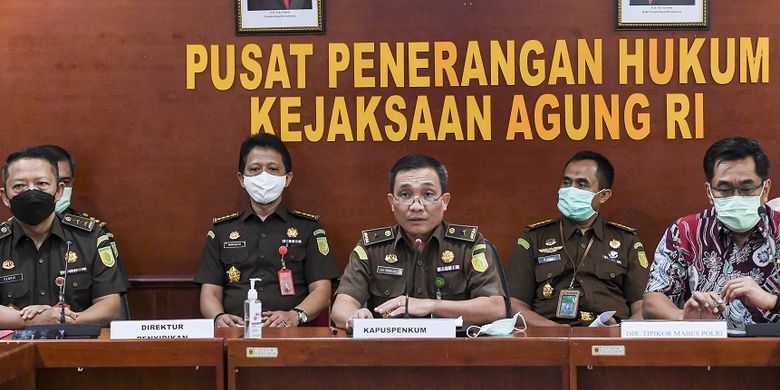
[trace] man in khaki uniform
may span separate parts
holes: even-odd
[[[399,159],[390,172],[390,192],[387,196],[398,225],[363,231],[362,238],[353,251],[338,288],[332,314],[333,319],[338,327],[347,328],[355,318],[390,317],[406,316],[421,317],[430,316],[451,318],[463,316],[464,321],[479,324],[489,323],[504,316],[503,291],[496,266],[496,260],[486,246],[485,240],[475,226],[451,224],[443,221],[443,215],[451,198],[447,191],[447,170],[441,163],[429,156],[409,155]]]
[[[615,310],[614,318],[619,321],[627,318],[641,319],[643,294],[648,278],[648,262],[642,243],[637,239],[634,229],[602,219],[598,210],[611,197],[614,171],[609,161],[598,153],[584,151],[576,154],[567,162],[560,187],[558,207],[563,217],[529,225],[519,238],[510,258],[508,280],[513,312],[521,311],[530,325],[588,325],[601,312]]]

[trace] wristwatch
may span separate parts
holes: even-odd
[[[308,321],[308,317],[304,311],[301,309],[296,307],[292,309],[297,312],[298,316],[298,319],[300,324],[304,324]]]

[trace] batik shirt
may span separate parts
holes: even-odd
[[[669,297],[681,309],[695,291],[720,293],[728,280],[744,276],[750,276],[765,290],[771,293],[780,293],[780,274],[776,260],[778,256],[778,245],[780,241],[780,212],[774,211],[766,207],[767,215],[763,216],[748,238],[744,245],[740,246],[732,239],[730,232],[716,217],[714,208],[678,219],[665,233],[656,249],[646,292],[659,292]],[[739,300],[734,300],[726,305],[721,317],[726,320],[729,327],[742,328],[745,324],[780,321],[780,316],[754,307],[748,307]]]

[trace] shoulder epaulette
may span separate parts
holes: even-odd
[[[90,232],[94,230],[96,224],[95,221],[79,216],[71,214],[65,214],[62,219],[62,223],[70,226],[74,227]]]
[[[626,231],[632,234],[636,234],[636,229],[631,227],[614,222],[609,221],[608,220],[607,225]]]
[[[320,216],[318,215],[300,211],[291,209],[288,209],[289,213],[296,216],[311,220],[317,222],[320,218]]]
[[[445,237],[454,239],[468,241],[473,243],[476,239],[478,228],[477,226],[464,225],[452,224],[448,224],[446,228]]]
[[[12,233],[12,231],[10,227],[7,223],[3,223],[1,224],[0,225],[0,239],[4,238],[8,236]]]
[[[362,230],[362,236],[363,244],[367,246],[386,241],[394,239],[394,235],[391,227],[385,227],[381,228],[367,230]]]
[[[219,217],[214,218],[213,220],[213,224],[217,224],[234,219],[240,217],[240,212],[236,212],[231,214]]]
[[[546,220],[527,225],[526,228],[527,231],[533,230],[541,227],[549,225],[555,222],[557,220],[553,219],[548,219]]]

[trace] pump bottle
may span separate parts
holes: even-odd
[[[244,303],[244,337],[248,339],[250,338],[257,339],[261,338],[262,332],[262,305],[255,288],[255,283],[262,280],[259,278],[250,278],[250,287],[247,293],[247,298]]]

